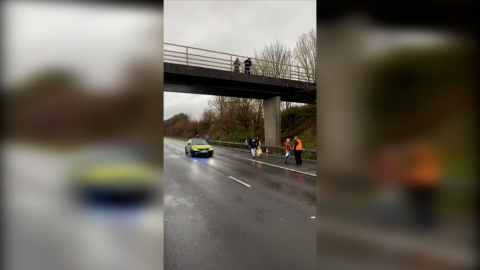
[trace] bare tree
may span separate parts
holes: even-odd
[[[295,60],[296,64],[300,66],[300,71],[302,77],[303,75],[308,82],[315,83],[316,73],[316,63],[317,59],[316,42],[316,30],[312,29],[307,33],[303,33],[298,37],[295,48],[293,53]]]
[[[288,78],[289,73],[290,69],[289,66],[291,62],[292,54],[289,48],[281,41],[276,40],[269,45],[265,45],[263,49],[259,53],[254,49],[254,56],[257,63],[254,63],[252,70],[252,74],[281,78]]]
[[[293,55],[290,49],[281,41],[276,40],[269,45],[265,45],[263,49],[259,53],[254,49],[254,55],[255,59],[258,63],[252,68],[252,74],[274,77],[280,78],[291,79],[292,73],[292,67]],[[288,102],[282,102],[282,108],[290,108],[290,103]]]
[[[227,97],[221,96],[217,96],[208,101],[208,104],[213,112],[214,117],[217,119],[222,118],[225,113],[227,108],[226,103],[227,105]]]
[[[253,101],[254,109],[254,114],[253,127],[253,131],[257,134],[262,126],[262,121],[264,116],[263,113],[263,100],[255,100]]]

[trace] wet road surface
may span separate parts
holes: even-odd
[[[316,194],[315,177],[245,160],[218,155],[211,158],[193,158],[184,153],[184,142],[169,139],[165,139],[164,158],[164,189],[165,245],[164,249],[165,269],[315,269],[315,214]]]
[[[262,153],[261,155],[256,157],[255,161],[261,164],[267,164],[274,167],[279,167],[284,168],[290,171],[300,172],[306,175],[316,176],[316,162],[305,159],[304,158],[303,163],[300,167],[295,165],[295,158],[291,157],[288,164],[283,163],[285,159],[283,156],[273,155],[267,155],[266,153]],[[252,156],[247,145],[243,148],[231,148],[219,146],[214,145],[217,154],[235,158],[242,159],[251,160]],[[293,152],[291,154],[293,157]]]
[[[374,208],[371,201],[372,197],[363,189],[355,191],[356,185],[334,185],[330,182],[322,181],[316,184],[314,164],[301,168],[282,165],[282,159],[274,157],[257,158],[254,163],[249,157],[249,153],[222,147],[215,146],[216,158],[192,158],[184,153],[184,142],[165,139],[165,257],[166,269],[194,269],[197,263],[201,269],[313,269],[312,263],[308,264],[308,244],[315,250],[315,244],[310,239],[315,233],[314,222],[318,225],[317,268],[322,269],[424,269],[424,266],[412,267],[426,262],[439,267],[431,269],[473,269],[476,259],[473,244],[472,229],[466,224],[459,226],[442,226],[437,230],[422,234],[415,233],[400,223],[390,227],[379,226],[371,214]],[[315,209],[315,187],[322,192],[322,198],[319,209]],[[316,217],[310,226],[305,221],[305,216],[314,216],[316,210]],[[188,231],[183,238],[177,239],[184,231]],[[311,214],[305,215],[305,209],[311,209]],[[302,246],[302,238],[307,239]],[[184,225],[182,220],[189,220]],[[243,182],[233,182],[237,179]]]

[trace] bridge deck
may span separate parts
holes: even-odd
[[[267,99],[276,96],[280,96],[282,101],[306,103],[314,103],[316,100],[315,84],[299,81],[271,77],[254,75],[208,68],[169,63],[164,63],[164,77],[165,91],[198,94],[238,97],[260,99]]]

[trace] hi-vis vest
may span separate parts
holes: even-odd
[[[296,140],[298,144],[295,148],[294,150],[298,150],[296,151],[301,150],[302,150],[302,144],[300,139],[298,139]]]
[[[418,156],[415,162],[409,172],[410,183],[417,186],[431,186],[437,184],[440,177],[438,159],[434,152],[424,151]]]

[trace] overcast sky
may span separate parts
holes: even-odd
[[[5,44],[3,54],[4,64],[3,82],[7,85],[21,81],[41,70],[54,66],[62,66],[73,70],[79,74],[86,83],[96,86],[110,86],[116,82],[125,65],[129,60],[153,54],[153,32],[157,30],[159,36],[162,18],[160,9],[123,7],[119,5],[104,5],[81,2],[71,3],[62,3],[58,1],[3,1],[4,35]]]
[[[254,49],[260,50],[265,44],[269,44],[276,39],[281,40],[292,49],[299,35],[312,29],[316,29],[316,1],[310,1],[172,1],[165,0],[164,5],[164,42],[247,56],[253,56]],[[207,101],[212,96],[173,93],[165,92],[164,115],[165,119],[182,112],[190,114],[195,118],[199,117],[207,106]]]

